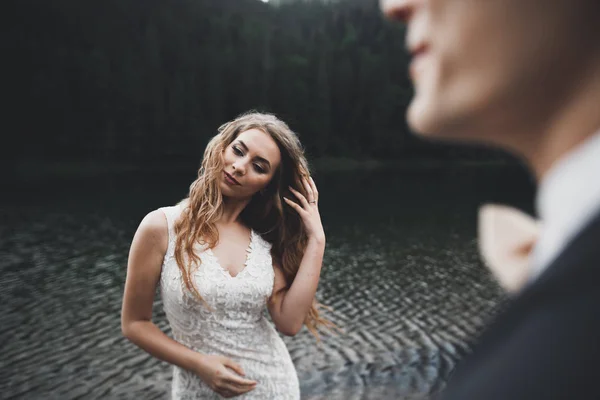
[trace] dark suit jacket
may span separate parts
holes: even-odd
[[[568,244],[566,248],[541,275],[512,300],[505,310],[492,322],[473,348],[473,353],[460,362],[440,396],[441,400],[501,400],[600,399],[600,213]]]

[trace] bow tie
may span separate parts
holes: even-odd
[[[502,287],[509,292],[515,292],[522,288],[530,276],[531,270],[530,254],[537,240],[540,228],[540,222],[528,215],[516,209],[499,205],[483,205],[479,211],[479,222],[478,231],[480,252],[484,263],[491,271]]]

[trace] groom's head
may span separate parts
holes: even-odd
[[[404,21],[407,26],[406,46],[413,55],[411,72],[416,92],[408,111],[409,126],[417,132],[429,137],[487,142],[518,150],[522,141],[535,141],[563,103],[573,96],[573,90],[600,66],[600,0],[381,0],[382,9],[389,18]]]

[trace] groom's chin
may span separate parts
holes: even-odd
[[[432,104],[427,104],[417,97],[413,99],[408,108],[406,117],[408,125],[412,133],[425,139],[440,140],[453,140],[453,135],[450,129],[450,125],[446,118],[441,118],[440,113],[436,111]]]
[[[473,116],[467,113],[462,113],[456,109],[449,109],[438,104],[423,101],[417,97],[412,101],[407,110],[406,115],[408,126],[413,134],[424,139],[429,140],[443,142],[486,142],[483,133],[480,129],[475,129],[474,125],[476,125]]]

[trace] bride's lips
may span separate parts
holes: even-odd
[[[233,176],[228,173],[224,171],[225,181],[232,185],[241,185]]]

